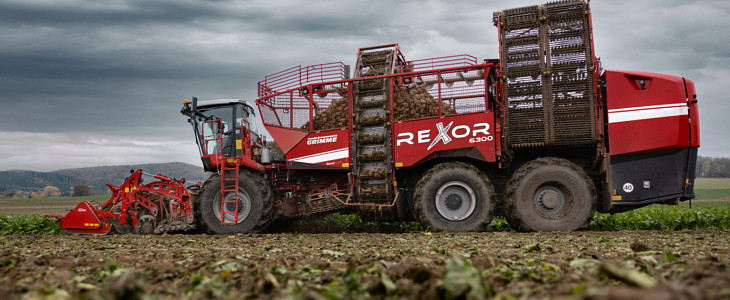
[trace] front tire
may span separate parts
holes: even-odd
[[[427,171],[418,183],[414,195],[414,211],[419,222],[424,226],[434,231],[464,232],[483,231],[492,219],[495,204],[494,197],[494,188],[487,177],[470,164],[457,162],[439,164]]]
[[[584,170],[567,160],[559,158],[539,158],[526,164],[515,172],[506,187],[505,200],[505,217],[514,229],[525,232],[536,231],[571,231],[583,229],[588,226],[596,211],[597,199],[595,188],[592,182]]]
[[[221,214],[221,176],[211,176],[201,189],[199,200],[199,206],[195,208],[199,213],[200,222],[204,230],[210,233],[219,234],[257,233],[266,229],[271,221],[273,210],[270,188],[266,181],[259,175],[245,171],[240,172],[238,186],[238,210],[234,213],[238,215],[237,221],[232,213]],[[236,195],[231,191],[222,196],[227,200],[235,199]],[[235,203],[229,203],[223,209],[228,212],[236,209]],[[225,218],[225,223],[230,223],[238,221],[234,224],[222,224],[221,217]],[[233,188],[233,183],[225,188]]]

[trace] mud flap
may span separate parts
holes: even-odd
[[[76,207],[60,220],[61,226],[67,233],[74,234],[106,234],[110,232],[112,226],[105,218],[99,217],[98,212],[89,202],[85,201],[78,204]]]

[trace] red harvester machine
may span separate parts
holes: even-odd
[[[188,192],[184,185],[185,179],[178,180],[158,174],[154,175],[146,174],[140,169],[132,172],[122,185],[118,187],[111,184],[107,184],[112,193],[112,197],[102,205],[96,206],[86,201],[80,203],[71,211],[60,219],[61,226],[66,232],[74,234],[108,234],[113,228],[118,232],[124,233],[157,234],[194,229],[193,216],[193,210]],[[143,185],[142,175],[148,175],[158,180]]]
[[[336,211],[356,212],[365,218],[379,220],[416,220],[435,231],[480,231],[497,215],[502,215],[519,231],[578,230],[588,225],[595,212],[622,212],[655,203],[673,204],[694,198],[693,186],[699,137],[697,98],[693,81],[682,77],[642,72],[603,70],[594,53],[589,5],[583,1],[570,0],[500,11],[492,16],[499,32],[500,58],[480,61],[469,54],[408,61],[397,44],[359,48],[353,73],[343,62],[291,68],[265,77],[258,85],[258,114],[274,142],[267,143],[254,127],[255,110],[242,100],[185,101],[182,112],[193,126],[205,171],[215,172],[189,199],[181,184],[174,199],[180,213],[169,215],[159,210],[173,200],[159,200],[152,227],[157,228],[162,216],[179,216],[177,220],[190,221],[190,201],[199,230],[222,234],[264,231],[272,220]],[[140,198],[128,196],[136,210],[109,215],[116,205],[94,208],[96,217],[118,219],[120,224],[137,224],[155,208]]]

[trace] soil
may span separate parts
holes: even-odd
[[[0,214],[5,215],[23,215],[36,214],[40,215],[47,214],[53,214],[64,215],[74,208],[78,203],[78,201],[33,201],[33,199],[28,199],[28,201],[21,200],[0,202]]]
[[[298,298],[483,298],[522,299],[545,298],[608,299],[726,299],[730,297],[729,244],[726,231],[633,231],[627,232],[511,233],[309,234],[272,234],[223,236],[195,235],[140,236],[136,235],[78,236],[0,236],[0,299],[27,298],[33,297],[130,299],[137,298],[278,298],[290,296]]]

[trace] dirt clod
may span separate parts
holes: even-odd
[[[634,240],[630,245],[631,250],[632,250],[635,252],[640,252],[649,251],[650,249],[646,244],[640,241],[636,240]]]

